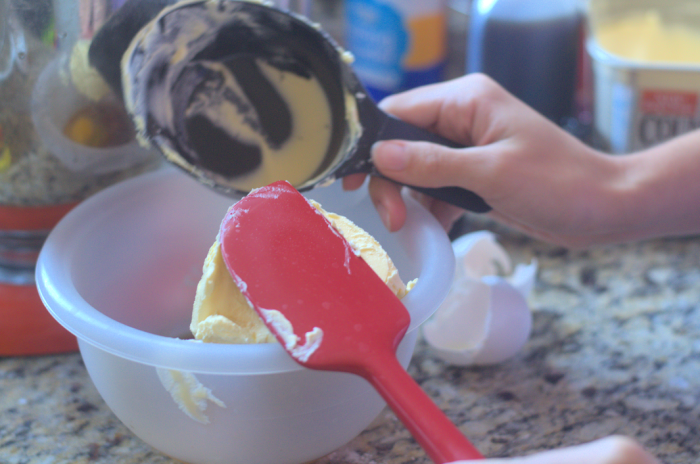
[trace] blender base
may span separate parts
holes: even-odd
[[[73,208],[77,203],[29,207],[0,205],[0,275],[0,356],[17,356],[54,354],[78,351],[77,340],[52,317],[41,300],[34,282],[34,271],[33,266],[42,244],[47,234],[69,210]],[[10,268],[6,267],[7,262],[11,263]]]
[[[40,298],[35,285],[22,285],[0,284],[0,356],[15,356],[57,354],[77,351],[78,347],[76,338],[56,321],[47,310]]]

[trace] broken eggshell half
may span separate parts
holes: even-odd
[[[513,271],[510,258],[504,249],[497,243],[495,235],[487,230],[463,235],[452,243],[456,259],[456,270],[451,290],[432,318],[423,324],[423,336],[435,355],[448,363],[461,366],[494,364],[507,360],[518,352],[528,340],[532,325],[532,315],[526,300],[535,283],[537,268],[536,259],[527,265],[518,264]]]

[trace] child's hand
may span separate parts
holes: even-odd
[[[613,436],[585,444],[572,447],[543,452],[524,457],[478,461],[458,461],[450,464],[475,464],[480,461],[486,464],[659,464],[661,463],[649,454],[638,444],[629,438],[618,436]]]
[[[377,143],[373,149],[373,160],[378,169],[388,177],[402,183],[427,187],[459,186],[479,194],[493,209],[490,216],[534,236],[568,246],[584,246],[596,241],[613,241],[617,232],[612,225],[613,209],[609,207],[619,182],[620,170],[616,159],[593,150],[540,115],[484,75],[471,74],[459,79],[416,89],[390,97],[381,102],[382,109],[410,123],[433,131],[468,147],[463,149],[453,149],[425,142],[387,141]],[[392,231],[400,228],[405,220],[405,207],[397,185],[374,177],[370,183],[370,194],[387,228]],[[458,208],[425,198],[425,203],[446,228],[463,212]],[[364,175],[355,175],[344,179],[345,189],[354,189],[363,183]]]

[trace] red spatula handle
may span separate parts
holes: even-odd
[[[437,464],[449,463],[454,461],[474,459],[483,459],[483,457],[461,432],[434,403],[430,398],[404,369],[393,354],[389,353],[382,360],[375,356],[364,377],[368,380],[387,402],[397,416],[407,428],[433,461]]]

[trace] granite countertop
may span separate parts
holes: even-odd
[[[530,301],[534,316],[534,330],[526,347],[511,360],[491,367],[452,367],[435,358],[420,341],[408,372],[485,455],[493,457],[521,455],[539,450],[575,444],[616,433],[634,437],[667,463],[692,463],[700,456],[700,279],[700,238],[660,240],[581,251],[570,251],[535,241],[486,221],[477,221],[471,229],[491,228],[516,262],[527,262],[534,257],[539,260],[539,276]],[[0,358],[0,463],[111,463],[140,464],[175,463],[136,438],[111,412],[92,385],[78,353],[52,356]],[[347,445],[321,460],[317,464],[426,463],[431,462],[390,410],[386,409],[367,430]]]
[[[700,238],[672,239],[598,248],[586,251],[570,251],[533,240],[478,218],[463,232],[485,228],[493,230],[516,262],[527,262],[534,257],[539,261],[538,281],[529,301],[535,318],[532,335],[524,349],[508,362],[488,367],[453,367],[439,361],[420,340],[408,372],[487,457],[524,455],[540,450],[580,443],[612,434],[633,436],[667,464],[694,463],[700,455],[700,243]],[[89,463],[158,464],[175,463],[138,439],[113,415],[94,388],[78,353],[52,356],[0,358],[0,464]],[[388,408],[358,438],[321,460],[317,464],[427,463],[431,462]],[[463,68],[464,28],[453,28],[451,74],[459,74]],[[338,23],[325,23],[333,33]],[[461,21],[455,14],[450,21]]]

